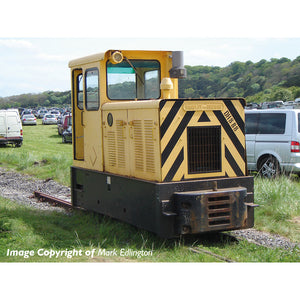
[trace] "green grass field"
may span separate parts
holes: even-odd
[[[190,248],[195,247],[210,251],[238,262],[300,262],[300,256],[299,249],[290,250],[270,249],[243,241],[238,241],[229,237],[225,234],[202,235],[166,240],[158,237],[151,233],[117,221],[107,217],[101,217],[95,214],[75,211],[68,214],[61,212],[42,211],[19,205],[9,200],[0,198],[0,262],[102,262],[106,261],[129,262],[141,261],[145,262],[219,262],[218,258],[202,253],[192,252]],[[52,178],[58,182],[66,185],[70,185],[70,166],[72,162],[72,144],[62,144],[61,138],[57,133],[57,127],[53,125],[46,126],[40,125],[24,127],[24,142],[21,148],[7,147],[0,147],[0,161],[2,167],[29,174],[42,179]],[[300,215],[299,197],[300,193],[300,183],[297,177],[283,177],[273,180],[255,178],[255,202],[261,206],[255,210],[255,228],[286,236],[296,242],[300,241],[299,225],[297,221]]]
[[[70,185],[70,166],[72,163],[72,145],[69,143],[62,143],[62,138],[58,135],[57,126],[55,125],[41,125],[41,120],[38,120],[38,126],[23,126],[23,137],[24,135],[23,145],[19,148],[14,148],[13,146],[1,147],[0,150],[0,166],[9,168],[35,176],[42,179],[51,178],[65,185]]]

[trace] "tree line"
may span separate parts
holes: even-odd
[[[179,98],[186,98],[227,97],[242,97],[246,98],[247,102],[254,102],[258,103],[278,100],[291,101],[300,96],[300,55],[296,59],[292,60],[284,57],[279,59],[273,58],[268,61],[263,59],[256,63],[250,61],[242,62],[236,61],[225,67],[209,66],[185,66],[187,70],[187,78],[179,80]],[[0,108],[23,107],[36,107],[71,106],[71,91],[62,92],[50,91],[45,92],[36,94],[25,94],[0,98]]]
[[[277,101],[275,100],[291,101],[300,96],[300,55],[296,59],[292,60],[283,57],[279,59],[273,58],[268,61],[263,59],[256,63],[250,61],[244,62],[234,62],[223,68],[219,67],[199,66],[186,66],[188,77],[179,82],[179,96],[195,98],[202,97],[242,97],[246,98],[247,102],[254,102],[259,103],[267,101]]]

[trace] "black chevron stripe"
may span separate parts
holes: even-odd
[[[164,180],[165,181],[172,181],[172,180],[174,177],[182,162],[183,162],[184,156],[184,152],[183,147],[180,152],[174,162],[172,166],[166,176]]]
[[[176,130],[166,146],[163,152],[162,153],[162,166],[163,166],[173,149],[180,137],[190,121],[194,114],[194,111],[187,111]]]
[[[237,163],[236,162],[235,160],[228,149],[226,145],[225,148],[225,157],[230,165],[237,176],[243,176],[244,174]]]
[[[245,124],[240,115],[237,111],[234,105],[233,105],[232,101],[224,101],[225,104],[233,117],[244,134],[245,130]]]
[[[222,112],[220,111],[214,111],[215,116],[217,117],[228,136],[231,140],[233,144],[236,148],[242,158],[245,159],[245,150],[243,146],[237,137],[228,123],[225,118]]]
[[[175,101],[167,116],[163,122],[160,128],[161,138],[161,140],[169,127],[175,116],[181,107],[183,103],[183,101]]]

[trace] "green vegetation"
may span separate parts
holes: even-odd
[[[178,239],[164,240],[151,233],[106,217],[99,217],[91,213],[75,212],[68,214],[57,212],[43,211],[22,206],[8,200],[0,198],[0,261],[5,262],[77,262],[81,261],[98,262],[111,261],[130,262],[134,261],[163,262],[219,262],[219,259],[204,253],[193,253],[190,248],[195,247],[216,253],[216,254],[234,261],[243,262],[300,262],[299,249],[288,250],[270,249],[243,241],[238,242],[224,234],[217,234],[186,237]],[[28,252],[26,258],[25,251],[31,251],[32,255]],[[15,251],[19,251],[17,256]],[[51,252],[53,257],[49,256]]]
[[[41,120],[38,120],[38,126],[23,126],[23,145],[19,148],[9,147],[4,147],[0,148],[0,166],[10,168],[20,172],[24,172],[42,179],[52,178],[57,181],[65,185],[70,185],[70,166],[72,162],[72,145],[68,144],[62,143],[62,138],[58,135],[57,126],[55,125],[41,125]]]
[[[255,202],[259,203],[260,207],[256,210],[255,227],[258,229],[286,236],[295,241],[300,241],[300,185],[298,177],[292,177],[282,176],[275,179],[268,179],[257,177],[255,179]]]
[[[264,59],[256,63],[249,61],[245,62],[246,63],[235,61],[225,68],[204,66],[186,66],[188,75],[187,79],[180,81],[179,88],[179,93],[180,97],[245,97],[248,102],[258,102],[282,100],[285,101],[291,101],[300,96],[300,56],[293,60],[285,58],[278,59],[272,58],[269,62]]]
[[[71,102],[71,91],[62,92],[46,91],[42,93],[32,94],[24,94],[6,97],[2,98],[0,96],[0,108],[4,109],[9,108],[16,108],[21,107],[25,108],[41,107],[65,106],[70,106]]]
[[[183,98],[214,97],[242,97],[246,98],[247,102],[253,102],[260,103],[266,101],[274,101],[278,100],[291,101],[300,96],[300,55],[296,59],[292,60],[284,57],[279,59],[273,58],[268,61],[263,59],[256,63],[250,61],[244,62],[236,61],[225,67],[197,66],[186,66],[187,72],[187,79],[179,79],[179,97]],[[21,107],[39,107],[44,106],[48,107],[57,106],[70,106],[71,102],[71,91],[60,92],[47,91],[39,94],[25,94],[0,98],[0,108]],[[114,85],[114,96],[112,97],[117,97],[117,92],[118,85]],[[130,83],[126,83],[129,90],[132,90]]]
[[[100,217],[96,214],[76,211],[69,213],[38,210],[30,207],[26,207],[0,197],[0,262],[75,262],[84,261],[93,262],[114,261],[129,262],[136,261],[159,262],[219,262],[219,259],[204,253],[193,253],[190,248],[195,247],[210,251],[234,261],[243,262],[300,262],[299,249],[288,250],[276,249],[270,249],[243,241],[238,241],[222,233],[207,235],[190,236],[168,240],[162,239],[151,233],[117,221],[107,217]],[[66,185],[70,184],[70,176],[69,169],[72,162],[72,144],[62,144],[61,139],[57,133],[57,127],[53,125],[41,125],[36,126],[24,126],[24,142],[22,148],[6,147],[0,148],[0,156],[1,166],[41,178],[51,178]],[[300,185],[298,177],[283,177],[273,180],[255,177],[255,202],[261,205],[255,211],[255,228],[283,235],[290,238],[296,242],[300,242],[299,225],[295,221],[300,215],[299,195]],[[6,254],[8,250],[13,251],[33,251],[34,255],[27,258],[19,252],[19,256]],[[134,251],[144,251],[150,255],[139,257],[134,255]],[[59,256],[50,258],[49,251],[58,251]],[[72,258],[67,257],[67,251],[71,251]],[[112,256],[104,255],[111,252]],[[92,258],[90,254],[95,250]]]

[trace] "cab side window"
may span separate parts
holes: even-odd
[[[99,108],[99,72],[97,68],[91,68],[93,69],[88,69],[85,74],[85,85],[86,105],[86,109],[89,110],[98,110]]]
[[[77,82],[76,84],[77,88],[76,92],[77,90],[77,104],[78,108],[82,110],[83,108],[83,75],[81,74],[80,73],[77,77]]]

